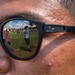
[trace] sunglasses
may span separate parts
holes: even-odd
[[[40,22],[26,19],[22,18],[11,18],[13,19],[9,19],[2,23],[0,27],[0,38],[1,44],[6,53],[11,57],[18,60],[27,60],[31,59],[37,55],[40,49],[41,44],[43,36],[45,33],[49,33],[62,32],[75,32],[75,26],[67,26],[57,25],[51,24],[47,24]]]

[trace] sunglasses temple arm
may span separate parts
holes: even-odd
[[[75,32],[75,26],[65,26],[66,33],[67,32]]]
[[[44,31],[47,32],[75,32],[75,26],[65,26],[53,25],[45,25],[44,27]]]

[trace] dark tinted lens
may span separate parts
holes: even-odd
[[[3,35],[4,43],[5,45],[12,54],[20,58],[29,58],[33,56],[36,52],[37,47],[38,43],[38,33],[37,26],[33,23],[29,21],[25,20],[13,20],[11,21],[10,21],[4,25],[3,30]]]

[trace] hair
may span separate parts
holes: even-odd
[[[75,14],[75,0],[60,0],[60,5],[69,11],[69,12],[74,18]]]
[[[26,25],[24,29],[27,29],[29,27],[27,26]]]

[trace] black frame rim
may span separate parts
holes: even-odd
[[[2,23],[0,29],[0,41],[3,48],[8,55],[13,58],[19,60],[29,60],[35,57],[38,53],[40,49],[41,44],[43,35],[44,34],[43,30],[41,30],[44,24],[42,22],[42,25],[40,21],[38,25],[36,21],[29,20],[24,18],[12,18],[10,19],[9,19]],[[28,58],[20,58],[14,55],[8,50],[3,41],[3,39],[2,34],[4,25],[8,22],[12,20],[21,20],[19,19],[23,20],[27,20],[32,22],[36,24],[38,29],[39,29],[38,34],[39,34],[38,37],[39,35],[38,39],[38,43],[37,46],[38,44],[36,51],[33,56],[32,56]],[[40,25],[40,26],[39,27],[39,25]]]

